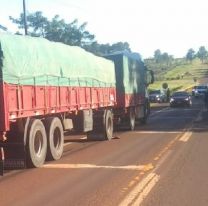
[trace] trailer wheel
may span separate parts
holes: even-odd
[[[47,141],[45,128],[41,120],[37,119],[32,119],[29,126],[27,141],[26,147],[27,151],[27,165],[30,167],[39,167],[43,165],[45,161],[47,148]]]
[[[129,110],[127,120],[128,129],[132,131],[135,129],[136,119],[135,108],[133,107],[132,106]]]
[[[56,160],[60,159],[63,153],[64,140],[64,136],[63,127],[61,122],[59,118],[55,117],[56,118],[50,118],[46,119],[45,124],[47,135],[47,141],[48,145],[47,150],[47,160]]]
[[[105,120],[105,128],[106,138],[104,139],[111,140],[113,136],[113,116],[111,111],[109,109],[106,113]]]
[[[104,112],[100,117],[100,118],[102,118],[97,121],[100,122],[100,126],[99,124],[98,127],[93,129],[93,131],[87,132],[87,139],[90,140],[100,141],[107,140],[111,140],[113,136],[113,115],[111,111],[109,110],[105,111]],[[96,120],[97,119],[93,120],[96,121]]]

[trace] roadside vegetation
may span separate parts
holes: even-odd
[[[206,54],[205,56],[204,54],[202,59],[200,55],[199,56],[200,50],[196,53],[192,53],[191,59],[189,56],[189,52],[194,50],[190,49],[189,49],[187,53],[186,57],[177,59],[171,58],[171,60],[164,62],[166,61],[162,61],[159,63],[157,63],[155,58],[150,59],[146,60],[145,61],[147,68],[151,69],[154,71],[155,75],[155,83],[149,86],[149,90],[160,89],[162,88],[163,83],[167,83],[169,88],[171,92],[179,90],[191,90],[193,86],[199,83],[200,79],[205,78],[203,77],[208,77],[208,59],[207,52],[208,51],[204,50]]]

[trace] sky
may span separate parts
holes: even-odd
[[[108,43],[112,44],[120,41],[129,43],[132,51],[140,53],[143,58],[154,57],[154,51],[158,49],[162,52],[166,52],[176,58],[185,56],[188,50],[192,48],[197,52],[200,46],[204,46],[208,49],[208,0],[120,0],[36,0],[26,0],[27,12],[42,11],[44,16],[46,16],[50,19],[57,14],[67,22],[69,23],[78,18],[80,24],[87,21],[87,29],[90,33],[95,35],[98,42],[103,44]],[[9,20],[8,16],[18,17],[22,10],[22,0],[0,0],[0,24],[8,28],[12,32],[18,31],[15,25]]]

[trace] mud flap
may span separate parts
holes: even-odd
[[[26,168],[26,156],[25,147],[23,143],[1,143],[0,146],[3,150],[4,154],[4,159],[1,164],[2,166],[3,164],[3,169],[8,170],[18,169],[22,169]]]

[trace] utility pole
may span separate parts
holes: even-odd
[[[28,33],[27,28],[27,22],[26,9],[25,0],[23,0],[23,7],[24,21],[24,25],[25,35],[29,34]]]

